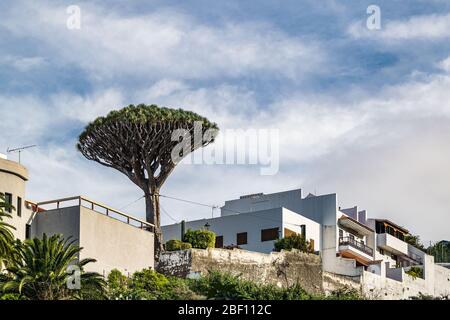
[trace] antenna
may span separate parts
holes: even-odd
[[[30,146],[26,146],[17,148],[10,149],[10,148],[7,149],[7,153],[18,153],[19,155],[19,165],[21,162],[21,152],[26,149],[32,148],[38,146],[36,145],[28,145]]]

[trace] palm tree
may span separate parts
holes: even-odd
[[[3,264],[6,264],[11,255],[12,251],[12,246],[14,241],[14,237],[12,232],[15,228],[11,225],[3,221],[7,218],[10,219],[13,217],[4,209],[14,209],[10,204],[6,202],[4,194],[0,192],[0,270]]]
[[[100,298],[104,296],[104,288],[106,283],[101,275],[97,273],[83,271],[83,267],[89,263],[97,261],[93,259],[85,259],[78,261],[79,254],[82,248],[74,244],[75,240],[71,241],[63,239],[61,235],[54,235],[49,238],[45,233],[41,239],[36,238],[22,242],[18,241],[16,245],[16,253],[7,268],[9,279],[3,283],[3,292],[19,293],[24,299],[43,300],[49,300],[91,298]],[[80,287],[77,289],[71,289],[67,283],[71,283],[71,275],[68,271],[68,266],[75,266],[79,268],[80,272]]]

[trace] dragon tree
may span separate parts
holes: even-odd
[[[162,235],[160,225],[160,208],[159,204],[160,190],[166,180],[181,159],[197,149],[205,146],[214,141],[215,134],[210,132],[217,132],[218,128],[216,124],[193,112],[177,109],[140,104],[136,106],[130,105],[120,110],[111,111],[108,115],[99,117],[89,124],[81,134],[77,146],[78,150],[88,159],[117,170],[124,174],[143,191],[146,203],[146,221],[155,225],[155,249],[157,259],[162,249]],[[184,147],[179,148],[182,142]]]

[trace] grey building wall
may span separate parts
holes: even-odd
[[[154,268],[154,234],[113,218],[84,207],[76,206],[45,211],[37,213],[33,221],[32,226],[33,235],[40,238],[45,232],[47,235],[62,234],[65,238],[70,237],[77,240],[78,243],[83,249],[80,254],[80,259],[89,258],[94,258],[98,262],[87,265],[86,271],[94,271],[106,275],[115,268],[127,274],[150,267]]]

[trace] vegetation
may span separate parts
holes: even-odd
[[[109,299],[116,300],[184,300],[195,299],[196,295],[188,286],[188,281],[184,279],[173,277],[167,277],[150,269],[145,269],[135,273],[129,278],[123,275],[117,270],[113,270],[108,277],[108,293]]]
[[[160,212],[159,199],[160,189],[179,161],[190,153],[214,141],[218,128],[216,124],[193,112],[183,110],[141,104],[136,106],[132,105],[117,111],[111,111],[107,116],[98,118],[89,124],[79,137],[77,148],[87,159],[95,161],[105,166],[113,168],[124,174],[143,191],[146,201],[146,220],[155,225],[155,246],[157,259],[162,247],[162,234],[160,228]],[[200,130],[201,136],[194,135],[194,129],[197,123],[201,124]]]
[[[193,248],[203,249],[210,248],[214,248],[215,246],[215,242],[216,236],[214,232],[207,230],[194,230],[188,229],[184,236],[184,241],[191,244]]]
[[[146,269],[132,275],[129,279],[124,276],[117,270],[113,271],[108,278],[109,296],[110,299],[120,299],[129,300],[133,299],[144,300],[178,300],[201,299],[226,300],[230,299],[237,300],[282,300],[343,299],[361,299],[359,295],[354,291],[350,290],[344,290],[334,293],[327,297],[320,295],[315,296],[309,294],[298,285],[295,285],[289,288],[281,288],[271,285],[265,285],[257,284],[251,281],[244,280],[239,276],[213,271],[207,275],[197,279],[185,279],[174,277],[166,277],[150,269]]]
[[[430,255],[434,256],[435,260],[435,262],[440,263],[449,263],[450,261],[450,241],[446,241],[445,240],[437,242],[433,245],[432,245],[427,248],[427,253]]]
[[[22,299],[41,300],[74,299],[101,297],[104,291],[105,281],[98,273],[83,272],[83,267],[89,263],[96,261],[93,259],[86,259],[76,262],[78,255],[82,248],[74,245],[74,241],[63,240],[59,234],[48,238],[44,233],[43,239],[36,238],[32,240],[27,240],[23,243],[19,241],[14,245],[15,253],[7,265],[7,274],[2,281],[2,290],[4,294],[11,294],[18,296]],[[80,271],[80,289],[70,289],[67,284],[72,281],[71,274],[67,272],[69,265],[77,266]]]
[[[190,243],[179,241],[181,240],[172,240],[166,241],[165,248],[168,251],[173,251],[184,250],[192,248],[192,246]]]
[[[421,238],[417,235],[415,235],[409,234],[405,236],[404,241],[421,250],[425,252],[426,250],[426,249],[419,239]]]
[[[409,270],[405,272],[407,274],[413,277],[414,279],[419,278],[424,278],[423,270],[424,269],[416,266],[412,266]]]
[[[305,252],[312,253],[314,250],[311,246],[309,242],[305,240],[304,236],[300,235],[292,235],[281,239],[279,239],[274,243],[275,251],[287,250],[288,251],[295,249]]]
[[[13,206],[7,203],[6,203],[4,194],[0,192],[0,270],[2,267],[2,265],[6,264],[10,258],[12,254],[12,249],[13,251],[12,245],[14,241],[14,237],[12,232],[15,228],[11,225],[6,222],[5,223],[5,219],[9,219],[13,216],[6,211],[9,209],[14,210]]]

